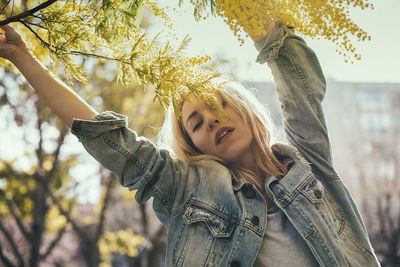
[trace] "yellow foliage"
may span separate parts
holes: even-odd
[[[139,28],[138,15],[142,7],[146,7],[151,10],[154,15],[162,19],[167,30],[171,33],[174,40],[173,24],[165,9],[160,7],[155,0],[141,0],[134,2],[126,0],[82,1],[68,0],[64,1],[57,1],[46,8],[41,10],[35,18],[29,17],[25,19],[26,23],[13,24],[22,35],[36,56],[46,65],[55,61],[63,64],[67,81],[72,83],[73,78],[82,83],[86,82],[85,70],[74,61],[75,55],[95,58],[97,62],[114,61],[118,63],[118,81],[124,85],[137,84],[154,84],[156,97],[164,108],[172,103],[179,115],[180,98],[190,92],[212,105],[214,101],[209,92],[215,90],[215,85],[209,81],[218,74],[208,72],[199,68],[203,64],[209,61],[211,57],[183,57],[182,52],[190,39],[186,37],[176,49],[168,41],[165,45],[159,44],[157,38],[150,40],[145,32]],[[8,5],[3,12],[3,18],[25,11],[19,8],[13,9],[12,5]],[[14,68],[9,62],[0,59],[0,65],[9,68]]]
[[[129,189],[125,188],[121,189],[122,191],[121,196],[121,200],[124,201],[134,201],[135,199],[135,195],[137,191],[137,190],[130,191]]]
[[[36,186],[36,184],[34,180],[32,179],[27,179],[27,184],[26,184],[29,189],[30,190],[34,190],[34,189]]]
[[[354,48],[350,41],[349,36],[355,37],[360,41],[369,40],[372,38],[354,22],[351,19],[349,15],[349,8],[356,7],[363,9],[369,8],[374,9],[369,0],[275,0],[257,0],[253,1],[231,0],[190,0],[190,3],[194,5],[194,13],[197,20],[208,17],[208,13],[205,9],[209,4],[211,8],[211,13],[215,13],[222,18],[238,38],[241,43],[243,43],[243,37],[249,34],[254,36],[265,35],[264,25],[267,16],[286,25],[294,27],[297,32],[313,38],[322,37],[335,43],[342,52],[346,51],[350,54],[344,58],[362,59],[359,55],[354,52]]]
[[[0,215],[10,215],[10,212],[6,203],[1,201],[0,204]]]
[[[117,253],[129,256],[130,257],[137,257],[138,253],[137,247],[145,241],[145,240],[142,236],[134,234],[129,228],[125,230],[121,230],[116,232],[105,232],[102,236],[98,242],[98,245],[101,256],[104,266],[108,266],[112,259],[112,253]]]
[[[94,216],[88,215],[90,216],[86,216],[82,219],[82,223],[86,225],[90,225],[94,223],[95,221],[95,220]]]
[[[58,208],[55,206],[51,206],[49,210],[46,215],[46,229],[48,233],[52,234],[57,233],[60,229],[64,228],[67,222],[65,216],[61,215]]]
[[[50,171],[53,165],[53,162],[50,158],[46,158],[43,163],[43,167],[46,171]]]

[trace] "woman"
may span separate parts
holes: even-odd
[[[5,36],[1,36],[0,55],[14,63],[41,97],[79,139],[90,154],[102,164],[117,174],[121,185],[138,190],[135,197],[140,204],[154,196],[154,210],[161,221],[168,229],[166,266],[379,266],[362,219],[350,194],[333,167],[327,131],[321,105],[325,92],[325,80],[316,56],[303,40],[287,27],[269,20],[266,25],[267,36],[252,36],[259,53],[257,63],[268,62],[276,82],[276,88],[282,107],[286,137],[290,145],[280,144],[270,145],[270,134],[267,120],[253,96],[231,85],[220,89],[217,94],[224,109],[224,120],[219,120],[206,104],[190,96],[182,98],[182,117],[170,116],[172,122],[173,151],[158,149],[150,142],[126,127],[126,117],[112,112],[98,114],[69,88],[56,79],[33,57],[20,37],[10,26],[4,26]]]

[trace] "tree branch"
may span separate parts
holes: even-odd
[[[110,172],[108,176],[109,180],[106,186],[107,186],[107,189],[106,194],[104,198],[103,205],[100,213],[99,222],[96,231],[95,237],[96,243],[100,237],[103,232],[104,228],[105,217],[105,213],[108,207],[109,201],[112,195],[113,189],[114,189],[116,184],[116,180],[113,174]]]
[[[395,231],[395,225],[394,220],[393,220],[391,211],[392,207],[392,197],[390,193],[391,192],[386,192],[385,198],[386,202],[385,212],[388,223],[389,231],[389,233],[394,233]]]
[[[8,1],[5,5],[0,12],[0,16],[4,11],[6,7],[7,7],[11,0],[8,0]]]
[[[60,134],[57,143],[57,147],[54,153],[53,154],[54,158],[51,170],[48,173],[47,177],[50,179],[54,176],[54,174],[58,167],[59,163],[59,156],[61,148],[62,144],[63,145],[65,137],[68,131],[67,127],[64,125],[60,131]]]
[[[139,205],[139,206],[141,213],[141,219],[143,228],[142,231],[143,229],[143,234],[144,236],[148,236],[148,225],[146,209],[146,205],[142,204],[144,205]]]
[[[45,153],[43,149],[43,132],[41,127],[43,123],[43,115],[41,111],[42,109],[42,102],[38,100],[35,104],[37,119],[37,128],[39,132],[39,140],[38,147],[35,152],[36,152],[37,157],[38,161],[38,168],[37,173],[39,174],[38,177],[40,177],[42,181],[45,174],[44,167],[43,169],[43,164],[45,157]]]
[[[57,234],[56,238],[51,242],[44,254],[40,255],[40,260],[43,261],[48,257],[59,241],[60,241],[64,234],[66,230],[66,226],[59,230],[59,232]]]
[[[44,30],[49,31],[49,29],[39,24],[30,22],[25,20],[21,20],[20,22],[24,24],[25,23],[29,25],[35,26]]]
[[[54,204],[56,204],[61,214],[65,216],[67,220],[71,225],[75,231],[79,236],[82,239],[86,242],[90,243],[91,241],[91,240],[88,236],[85,231],[80,228],[75,221],[71,218],[70,213],[64,210],[59,201],[49,189],[48,192],[48,193]]]
[[[56,54],[57,54],[55,50],[56,49],[63,52],[66,55],[77,55],[95,58],[103,59],[113,61],[121,62],[125,64],[130,64],[130,61],[126,60],[124,60],[121,58],[116,58],[99,55],[97,54],[84,52],[72,50],[69,51],[65,49],[60,48],[50,44],[41,38],[26,22],[22,21],[19,21],[29,30],[30,30],[43,45],[48,48],[51,53]]]
[[[8,230],[6,229],[5,228],[0,219],[0,230],[6,238],[12,249],[16,258],[17,258],[19,265],[20,266],[24,266],[24,263],[23,263],[21,254],[20,254],[16,244],[15,243],[11,235],[10,235]]]
[[[31,16],[38,11],[47,7],[57,1],[58,0],[49,0],[29,10],[23,12],[16,15],[0,21],[0,26],[2,26],[12,22],[16,22],[26,17]]]
[[[377,214],[379,219],[380,225],[380,233],[381,235],[385,240],[386,241],[390,239],[390,235],[386,230],[386,224],[384,218],[386,217],[383,211],[384,207],[383,209],[382,199],[383,198],[379,197],[377,199]]]
[[[4,264],[4,265],[8,267],[12,267],[14,266],[8,258],[4,255],[2,250],[2,246],[0,246],[0,259]]]
[[[8,207],[10,211],[20,230],[23,234],[27,241],[28,240],[32,237],[31,236],[30,233],[26,230],[24,225],[23,224],[21,219],[22,217],[18,209],[18,212],[14,204],[11,200],[6,198],[3,190],[0,189],[0,193],[5,199]]]

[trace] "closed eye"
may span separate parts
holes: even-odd
[[[201,127],[203,121],[202,120],[198,122],[193,129],[193,133],[194,132]]]

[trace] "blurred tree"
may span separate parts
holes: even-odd
[[[6,72],[0,82],[1,102],[0,110],[8,110],[7,128],[11,129],[17,126],[25,132],[22,142],[27,149],[25,154],[30,166],[29,170],[22,169],[9,160],[1,160],[0,169],[0,262],[7,266],[37,266],[42,262],[61,262],[62,259],[52,257],[52,252],[70,227],[75,232],[81,242],[81,256],[88,266],[98,266],[102,260],[105,263],[113,261],[110,255],[125,254],[132,258],[138,256],[136,248],[144,239],[131,231],[126,224],[122,228],[114,224],[111,230],[106,228],[107,210],[113,205],[117,205],[120,201],[119,193],[115,190],[117,181],[113,174],[104,169],[100,169],[101,182],[103,190],[99,202],[83,217],[78,213],[80,204],[76,202],[76,188],[79,184],[70,175],[69,170],[78,163],[76,155],[59,156],[68,131],[43,104],[32,91],[27,90],[28,85],[12,72]],[[111,64],[96,64],[83,60],[80,64],[93,70],[89,73],[90,85],[82,89],[75,88],[81,95],[100,110],[107,109],[127,114],[134,120],[129,125],[140,133],[149,137],[153,136],[158,129],[150,125],[160,126],[163,118],[163,110],[153,99],[148,90],[144,90],[143,85],[126,87],[116,84],[116,68]],[[13,220],[18,226],[18,233],[7,226]],[[163,228],[159,223],[156,227]],[[124,238],[125,233],[129,239]],[[35,138],[38,142],[32,142]],[[51,238],[52,242],[46,242]]]
[[[382,266],[393,267],[400,265],[400,164],[400,155],[397,149],[395,140],[399,136],[395,129],[386,133],[385,143],[376,144],[372,146],[374,151],[357,164],[360,174],[360,184],[363,192],[361,202],[362,211],[366,219],[366,224],[371,240],[371,242],[377,253],[381,258]],[[374,171],[364,171],[372,160],[374,163]],[[367,181],[374,181],[372,183]]]
[[[2,251],[0,259],[7,266],[20,265],[38,266],[39,261],[45,261],[62,237],[66,230],[64,218],[60,217],[59,210],[52,206],[48,194],[53,191],[61,191],[69,190],[72,186],[68,172],[70,167],[77,163],[73,155],[61,159],[60,151],[68,130],[65,126],[57,129],[57,137],[47,138],[45,133],[56,129],[47,123],[53,119],[49,112],[43,112],[43,105],[34,94],[26,90],[27,84],[16,77],[14,73],[7,73],[18,82],[13,90],[20,88],[18,98],[11,96],[10,91],[5,84],[0,83],[3,93],[1,97],[2,103],[1,109],[8,107],[12,112],[14,122],[8,121],[8,127],[18,126],[38,140],[33,149],[25,151],[25,155],[30,164],[29,170],[25,171],[15,166],[13,161],[1,160],[0,169],[1,188],[0,193],[0,233],[6,238],[2,240],[1,249],[11,248],[11,250]],[[2,224],[9,219],[14,219],[23,239],[17,240],[13,239],[16,235]],[[62,195],[58,197],[58,201],[69,214],[75,201],[75,197],[68,197]],[[53,234],[53,240],[47,247],[43,247],[44,235],[46,231]],[[30,139],[24,139],[26,147],[31,147]],[[21,248],[27,248],[28,252],[21,250]],[[48,149],[49,145],[55,148]]]

